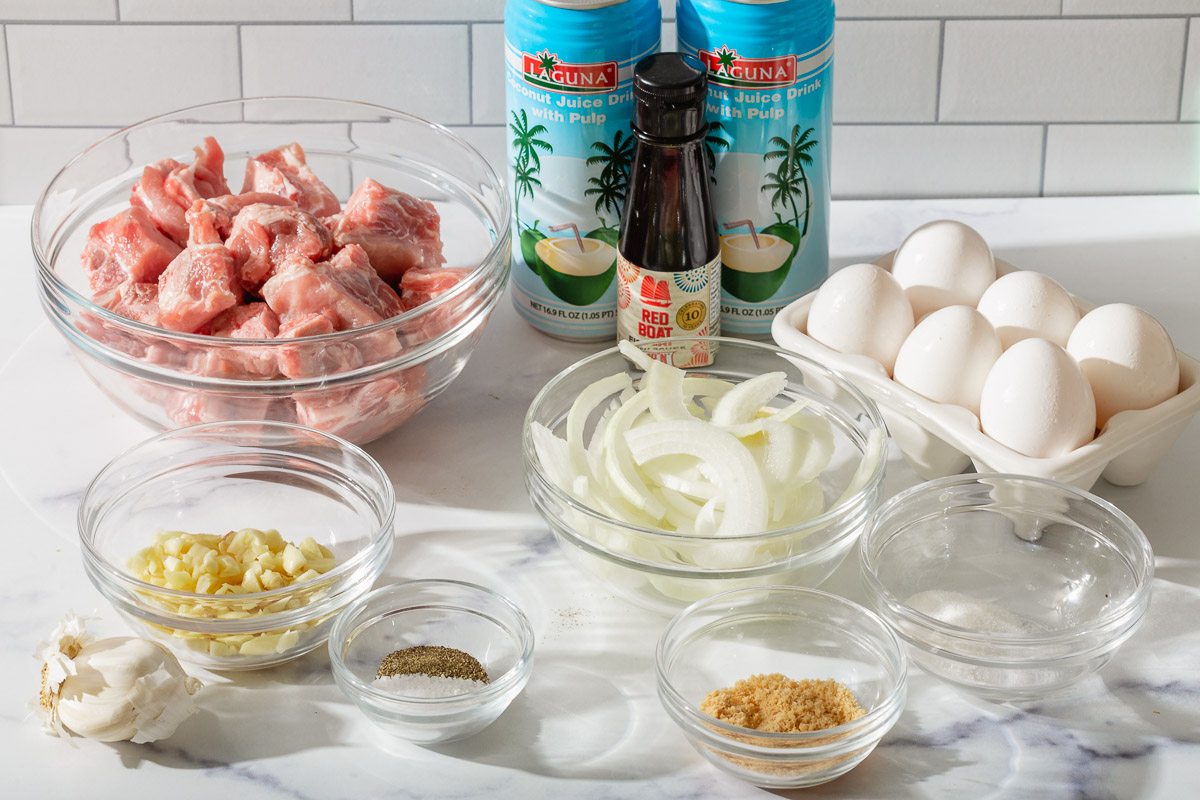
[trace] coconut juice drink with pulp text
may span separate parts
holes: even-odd
[[[634,142],[631,131],[633,66],[642,58],[658,50],[662,20],[658,0],[507,0],[505,16],[506,121],[508,140],[508,173],[514,211],[512,293],[517,312],[536,329],[559,338],[584,341],[608,340],[615,336],[617,320],[616,284],[618,229],[628,184]]]
[[[679,50],[699,57],[708,70],[707,133],[705,140],[713,181],[713,199],[721,238],[722,330],[730,335],[768,336],[772,319],[787,304],[814,288],[827,274],[834,9],[833,0],[677,0]]]

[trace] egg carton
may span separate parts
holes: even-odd
[[[1000,444],[983,433],[977,416],[965,407],[933,402],[891,379],[879,363],[865,356],[836,352],[803,333],[816,291],[806,294],[781,310],[772,323],[772,334],[779,347],[803,355],[843,374],[878,405],[890,432],[910,466],[925,480],[961,473],[973,464],[977,471],[1014,473],[1051,479],[1087,490],[1102,476],[1111,483],[1126,487],[1144,482],[1200,408],[1200,362],[1179,351],[1180,379],[1179,394],[1149,409],[1124,411],[1112,417],[1094,440],[1064,455],[1048,458],[1031,458]],[[1018,270],[1015,266],[996,258],[998,276]],[[895,250],[872,262],[890,271]],[[1082,316],[1095,306],[1071,295]]]

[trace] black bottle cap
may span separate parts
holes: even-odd
[[[639,61],[635,68],[633,90],[635,104],[633,124],[637,130],[649,136],[662,139],[683,140],[696,137],[705,130],[705,105],[707,82],[705,67],[700,60],[693,56],[675,52],[653,54]]]

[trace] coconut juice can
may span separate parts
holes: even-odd
[[[617,300],[616,282],[618,231],[632,160],[633,69],[637,61],[659,49],[661,26],[660,0],[508,0],[505,7],[506,108],[508,171],[514,209],[512,295],[518,313],[537,329],[559,338],[582,341],[610,340],[616,336]]]
[[[822,281],[828,272],[828,231],[834,13],[833,0],[677,0],[679,50],[698,56],[708,69],[707,145],[713,178],[713,200],[722,242],[722,330],[733,335],[766,336],[778,311]]]

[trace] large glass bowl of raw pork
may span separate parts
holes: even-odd
[[[478,151],[444,128],[398,111],[360,103],[314,98],[255,98],[203,105],[153,118],[108,136],[70,161],[46,187],[33,213],[32,234],[42,305],[91,379],[126,412],[158,429],[237,419],[294,422],[362,443],[394,430],[447,387],[463,368],[504,288],[509,270],[510,207],[501,179]]]

